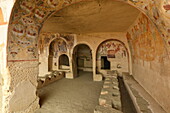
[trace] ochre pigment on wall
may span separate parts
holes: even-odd
[[[127,38],[130,44],[130,45],[134,46],[131,48],[133,59],[133,60],[138,59],[138,58],[147,61],[152,61],[159,56],[161,56],[164,52],[164,44],[163,40],[158,31],[151,23],[145,15],[141,14],[136,22],[136,23],[132,28],[127,34]]]
[[[47,48],[53,40],[54,41],[56,42],[54,46],[56,47],[54,48],[56,52],[58,52],[56,51],[63,53],[61,52],[66,53],[68,48],[69,50],[72,49],[72,48],[74,44],[74,36],[72,35],[67,35],[55,33],[42,33],[39,37],[39,49],[40,53],[44,53],[43,52],[46,46]]]
[[[107,41],[105,42],[99,46],[97,53],[97,57],[99,61],[102,55],[103,56],[107,56],[109,58],[116,58],[120,59],[124,57],[127,57],[127,53],[125,48],[120,42],[114,41]]]
[[[32,59],[36,59],[38,58],[37,49],[36,51],[37,45],[37,40],[38,34],[41,28],[43,23],[46,19],[49,16],[54,12],[70,4],[77,3],[75,2],[80,2],[81,0],[76,1],[74,0],[63,0],[59,1],[49,0],[43,1],[39,0],[34,2],[30,0],[23,0],[19,2],[17,1],[13,10],[12,17],[10,21],[9,37],[8,46],[9,44],[8,49],[9,55],[8,53],[9,60],[15,60]],[[166,41],[169,40],[170,35],[170,26],[169,17],[170,19],[169,10],[169,1],[167,0],[140,0],[136,1],[128,0],[126,2],[137,7],[146,13],[156,25],[162,33],[162,35]],[[24,53],[25,57],[22,57],[21,53]]]
[[[170,101],[166,99],[169,98],[169,84],[170,80],[168,76],[170,75],[170,69],[167,67],[170,67],[169,61],[170,61],[168,50],[168,46],[165,39],[157,28],[145,15],[141,14],[136,21],[132,27],[128,30],[127,37],[131,51],[132,55],[132,61],[133,59],[132,66],[132,70],[134,78],[143,86],[158,103],[168,112],[170,112],[169,105],[170,105]],[[163,94],[163,96],[161,95],[159,94]]]
[[[105,69],[106,67],[109,68],[110,66],[110,70],[116,70],[121,73],[124,72],[128,72],[128,58],[129,58],[126,46],[125,47],[124,43],[123,43],[118,40],[114,40],[114,39],[112,40],[108,40],[104,42],[101,44],[100,45],[97,50],[97,71],[102,73],[102,72],[107,69]],[[107,57],[107,60],[111,63],[109,64],[105,63],[108,61],[103,61],[102,57]]]

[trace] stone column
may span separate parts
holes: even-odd
[[[102,81],[102,75],[101,74],[97,74],[96,71],[96,51],[92,50],[92,54],[93,66],[93,80],[96,81]]]

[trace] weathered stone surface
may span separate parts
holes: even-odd
[[[95,111],[94,109],[94,113],[122,113],[122,112],[113,108],[105,107],[100,106],[96,106]]]
[[[93,77],[94,81],[102,81],[103,78],[101,74],[97,74]]]
[[[9,108],[11,112],[14,112],[21,111],[28,108],[36,99],[36,87],[32,85],[32,83],[28,81],[23,81],[19,84],[18,84],[16,88],[14,89],[13,94],[9,102]]]

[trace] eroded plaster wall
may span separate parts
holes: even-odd
[[[151,95],[167,112],[170,112],[170,101],[168,100],[170,92],[170,79],[169,74],[170,76],[170,71],[169,66],[170,68],[170,63],[169,55],[167,49],[166,40],[164,40],[162,36],[158,30],[155,26],[145,15],[141,14],[136,21],[130,28],[127,33],[127,37],[131,51],[132,55],[132,64],[133,76]]]

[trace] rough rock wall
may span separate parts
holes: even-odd
[[[30,113],[34,111],[35,109],[39,108],[39,99],[36,94],[37,81],[38,71],[38,61],[21,61],[23,62],[17,61],[19,62],[8,62],[8,66],[9,66],[7,71],[8,71],[6,76],[4,77],[3,96],[3,108],[7,108],[2,110],[4,111],[2,112],[14,112],[19,113],[23,112],[26,113]],[[4,99],[5,98],[7,99]]]
[[[132,55],[132,69],[134,78],[150,93],[152,97],[154,97],[167,112],[170,112],[170,101],[168,100],[170,91],[170,76],[169,78],[170,72],[170,68],[169,70],[170,64],[168,63],[170,60],[169,55],[167,50],[168,48],[164,40],[164,39],[158,30],[155,26],[145,15],[141,14],[136,21],[127,32],[127,37],[131,51]]]

